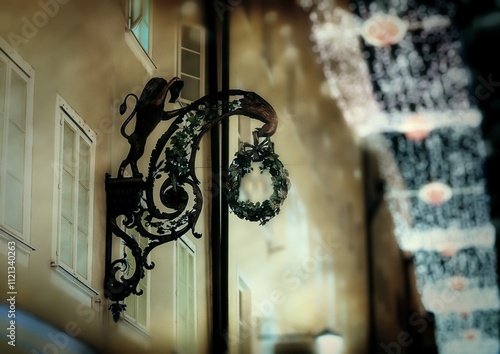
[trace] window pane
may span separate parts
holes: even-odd
[[[3,134],[4,136],[4,129],[5,105],[6,83],[6,74],[7,66],[5,62],[0,57],[0,166],[2,162],[2,152],[4,139]],[[1,192],[2,180],[2,175],[0,172],[0,190]],[[0,215],[1,213],[1,207],[0,209]],[[0,193],[0,198],[2,197]]]
[[[186,308],[187,310],[186,303],[187,303],[185,287],[185,283],[179,283],[178,286],[177,292],[177,296],[178,316],[181,318],[186,318],[187,314]]]
[[[196,319],[195,308],[195,290],[194,285],[195,275],[195,271],[194,267],[195,263],[194,254],[189,251],[187,247],[179,244],[178,255],[178,287],[177,291],[178,335],[178,346],[184,350],[184,352],[195,352],[195,344],[196,340],[194,336],[195,334]]]
[[[186,321],[183,317],[179,317],[178,322],[179,334],[179,338],[178,338],[181,345],[184,344],[185,344],[186,332]]]
[[[75,131],[66,123],[64,123],[63,149],[63,166],[69,171],[74,173],[75,169],[76,158],[75,153]]]
[[[142,249],[144,249],[149,244],[149,240],[145,237],[138,236],[138,241]]]
[[[22,181],[24,180],[24,173],[25,151],[25,132],[16,125],[9,121],[8,131],[7,146],[7,161],[6,159],[7,170],[15,176]]]
[[[188,252],[187,253],[188,258],[187,261],[187,277],[189,285],[192,288],[194,284],[194,258],[192,253]]]
[[[90,156],[91,150],[89,145],[84,139],[80,138],[80,142],[79,147],[80,145],[79,172],[79,180],[82,184],[88,188],[90,181]]]
[[[132,21],[134,21],[140,16],[141,10],[142,0],[132,0],[130,1],[131,17]]]
[[[252,141],[252,123],[251,125],[252,120],[242,116],[238,116],[238,132],[239,142],[247,142]]]
[[[61,261],[72,268],[73,268],[73,225],[71,221],[67,219],[63,216],[61,217],[60,238],[60,257]]]
[[[63,173],[61,191],[62,195],[61,197],[62,201],[62,206],[61,213],[70,220],[74,222],[74,214],[73,210],[74,206],[74,177],[67,171],[63,168]]]
[[[143,21],[141,21],[138,27],[138,30],[137,37],[141,45],[146,53],[149,53],[149,24]]]
[[[88,235],[80,229],[77,236],[77,273],[86,279],[87,278],[88,246]]]
[[[145,326],[147,325],[147,296],[148,296],[147,292],[147,288],[146,284],[142,284],[139,288],[143,290],[143,294],[142,295],[137,297],[138,305],[138,314],[137,321],[141,324]]]
[[[134,273],[136,264],[135,259],[132,254],[132,252],[129,247],[124,246],[125,250],[125,252],[127,255],[126,259],[129,263],[129,267],[127,271],[128,273],[126,274],[130,275]]]
[[[23,202],[24,198],[23,187],[23,183],[9,173],[6,174],[5,199],[5,203],[4,207],[5,213],[5,223],[9,226],[18,231],[22,233],[23,231]]]
[[[88,232],[89,228],[89,193],[86,187],[79,183],[78,190],[78,226],[82,231]]]
[[[5,105],[6,83],[6,74],[7,66],[5,62],[0,57],[0,166],[2,165],[3,151],[4,147],[3,142],[4,144],[4,128],[5,120],[4,122],[5,112]],[[2,220],[3,208],[1,201],[3,201],[2,189],[3,183],[3,173],[0,173],[0,221]]]
[[[190,101],[194,101],[198,99],[200,95],[200,80],[198,79],[189,77],[181,74],[182,81],[183,79],[184,81],[184,86],[181,92],[181,97]]]
[[[144,50],[147,54],[149,51],[149,39],[148,35],[149,33],[148,28],[149,26],[141,21],[136,25],[132,31]]]
[[[181,53],[181,58],[182,72],[199,78],[200,76],[200,58],[201,58],[200,54],[191,52],[186,50],[182,50]]]
[[[188,303],[186,288],[187,287],[186,280],[186,250],[184,246],[178,243],[178,273],[177,296],[177,307],[179,326],[179,338],[181,341],[185,334],[186,327],[187,321],[186,317],[187,315],[187,301]]]
[[[1,137],[1,124],[2,118],[5,112],[5,102],[6,86],[7,66],[5,62],[0,57],[0,139]]]
[[[198,28],[187,26],[182,26],[182,34],[181,32],[182,40],[182,47],[198,52],[201,52],[201,30]]]
[[[187,275],[188,283],[187,290],[188,294],[187,295],[188,299],[187,310],[187,316],[191,325],[194,321],[195,316],[194,309],[194,258],[192,253],[188,253],[188,259]],[[189,333],[194,335],[193,331]]]
[[[149,51],[149,18],[150,14],[149,7],[149,0],[137,1],[131,1],[131,8],[132,12],[131,17],[133,27],[131,29],[133,33],[147,54]],[[142,18],[138,18],[142,15]]]
[[[188,337],[192,339],[191,340],[189,343],[189,346],[192,350],[191,352],[195,352],[193,350],[195,348],[195,337],[194,337],[196,332],[195,331],[195,325],[193,321],[190,321],[188,324]]]
[[[145,4],[144,9],[144,16],[142,20],[139,25],[140,27],[140,33],[139,40],[146,53],[149,53],[149,27],[150,25],[149,16],[150,18],[149,0],[144,0]]]
[[[10,90],[10,113],[9,111],[10,120],[19,126],[20,128],[25,129],[26,115],[26,107],[27,87],[27,83],[16,73],[12,71]]]
[[[178,271],[179,279],[183,282],[185,282],[185,265],[186,259],[185,261],[186,253],[184,246],[178,245],[179,249],[178,250],[178,267],[179,267]]]
[[[143,0],[144,4],[144,17],[143,22],[144,22],[148,24],[150,23],[149,18],[150,20],[150,1],[148,0]]]
[[[60,203],[59,207],[60,227],[59,261],[69,266],[75,274],[86,280],[90,280],[91,274],[89,270],[92,263],[90,246],[92,238],[90,220],[92,209],[90,192],[92,188],[91,179],[91,163],[93,159],[94,147],[83,131],[91,130],[79,119],[73,119],[74,111],[64,109],[61,105],[58,116],[61,120],[60,145],[61,152],[60,161],[60,175],[59,193]]]
[[[128,297],[127,297],[124,302],[126,305],[126,314],[135,319],[136,317],[136,303],[138,296],[132,295]]]
[[[187,314],[187,318],[188,318],[190,323],[193,323],[195,314],[194,311],[194,294],[192,289],[189,290],[188,295]],[[195,333],[190,333],[193,334]]]

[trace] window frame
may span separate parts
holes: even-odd
[[[237,270],[237,294],[236,298],[237,314],[237,343],[235,343],[237,348],[236,353],[241,354],[252,353],[252,344],[253,329],[251,325],[252,309],[252,291],[247,280],[243,275],[239,267]],[[250,333],[244,335],[242,332],[242,328],[249,325],[250,329]],[[245,303],[242,303],[242,299],[244,296]],[[246,314],[248,318],[242,318]]]
[[[31,239],[30,231],[31,223],[31,203],[32,171],[33,143],[33,120],[34,90],[35,70],[0,36],[0,59],[5,63],[7,76],[5,85],[6,105],[8,107],[8,98],[9,92],[8,87],[13,71],[26,82],[26,100],[25,123],[24,135],[25,139],[24,146],[24,154],[23,205],[22,233],[4,223],[4,215],[3,200],[0,200],[0,237],[8,241],[16,241],[18,248],[29,254],[36,249],[30,245]],[[4,181],[6,173],[4,166],[6,159],[6,148],[0,147],[0,187],[1,191],[0,195],[5,195],[5,186]],[[8,114],[8,108],[6,107],[4,116],[0,120],[0,124],[7,126]],[[2,144],[7,144],[7,140],[1,139]]]
[[[93,229],[95,177],[96,134],[85,122],[66,102],[58,93],[56,102],[55,123],[56,130],[55,135],[54,199],[54,219],[53,224],[55,237],[52,267],[54,267],[76,284],[81,286],[84,291],[93,296],[98,294],[91,286],[92,279]],[[69,126],[74,129],[76,135],[75,140],[83,139],[89,142],[90,149],[89,172],[89,188],[88,192],[89,198],[88,203],[89,207],[88,222],[87,259],[86,278],[78,274],[76,266],[76,256],[73,260],[73,266],[66,265],[61,259],[61,236],[62,178],[63,166],[62,161],[64,149],[63,143],[64,123],[68,123]],[[77,252],[77,235],[73,235],[73,257]],[[73,205],[78,204],[78,199],[76,196]],[[76,185],[79,179],[76,179]]]
[[[149,0],[149,14],[148,53],[143,47],[134,33],[131,27],[131,19],[130,15],[131,7],[131,1],[133,0],[128,0],[126,6],[127,7],[126,11],[124,28],[125,28],[124,34],[125,34],[124,38],[127,45],[132,52],[146,71],[151,76],[157,68],[155,64],[152,59],[153,47],[153,30],[152,32],[153,24],[153,11],[151,11],[153,4],[151,0]]]
[[[175,291],[175,318],[176,338],[177,350],[184,344],[180,342],[179,315],[179,273],[179,251],[180,247],[184,248],[187,252],[187,254],[192,254],[193,264],[193,311],[194,333],[191,338],[193,340],[191,349],[197,349],[198,343],[197,339],[198,329],[197,303],[196,298],[197,289],[196,268],[197,264],[196,259],[196,247],[194,243],[186,237],[182,237],[176,240],[175,255],[175,280],[176,284]]]
[[[178,33],[177,38],[178,43],[177,48],[177,76],[182,79],[183,75],[186,75],[190,77],[196,78],[200,80],[199,91],[199,97],[195,98],[197,99],[201,97],[205,94],[205,90],[206,54],[206,31],[204,27],[200,25],[195,24],[188,22],[180,21],[177,29]],[[198,78],[189,74],[183,73],[182,68],[182,53],[184,49],[190,52],[200,54],[200,77]],[[183,47],[183,33],[182,29],[185,26],[196,29],[200,31],[200,52],[197,52],[191,49]],[[183,92],[182,89],[178,100],[185,104],[189,104],[193,102],[193,101],[186,98],[182,95]]]
[[[128,0],[128,8],[127,27],[137,41],[137,42],[143,50],[146,55],[151,56],[152,33],[151,29],[152,17],[151,4],[150,0]],[[137,27],[143,20],[145,16],[149,17],[148,18],[147,26],[148,26],[147,42],[147,47],[146,49],[140,38],[138,38],[134,31]],[[133,5],[131,3],[135,1],[141,1],[141,14],[135,19],[132,18]],[[143,12],[147,12],[147,15],[144,14]]]

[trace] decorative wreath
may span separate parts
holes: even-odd
[[[280,212],[280,208],[287,196],[290,187],[290,183],[288,171],[284,168],[283,163],[279,160],[279,156],[274,151],[274,145],[268,138],[262,143],[255,145],[244,143],[236,154],[234,159],[228,169],[227,194],[227,201],[230,208],[239,218],[251,221],[259,221],[261,226],[265,224]],[[266,200],[262,202],[239,201],[239,190],[241,181],[244,176],[252,170],[252,162],[258,162],[261,161],[260,171],[268,170],[271,176],[273,191],[272,195]]]

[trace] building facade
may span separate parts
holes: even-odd
[[[42,0],[35,2],[4,1],[0,6],[0,223],[2,291],[1,327],[7,329],[0,343],[2,353],[208,353],[215,340],[222,340],[231,353],[263,353],[286,352],[290,346],[313,352],[314,336],[328,326],[344,333],[345,353],[365,353],[368,330],[368,295],[361,154],[332,100],[321,92],[322,73],[309,49],[308,18],[298,5],[235,2],[206,4],[200,1],[119,0],[101,1]],[[229,216],[228,303],[227,329],[218,334],[214,328],[213,238],[211,197],[215,191],[209,135],[202,141],[195,165],[205,203],[196,230],[204,235],[199,239],[188,234],[151,252],[155,268],[147,272],[138,285],[144,295],[126,298],[127,310],[115,324],[103,288],[106,246],[106,174],[115,175],[130,146],[119,132],[124,119],[118,108],[129,91],[138,95],[151,77],[181,77],[185,84],[177,103],[166,103],[166,111],[178,108],[207,94],[209,72],[229,70],[231,87],[257,92],[275,107],[281,122],[275,138],[276,150],[289,171],[293,187],[279,217],[263,227]],[[206,11],[214,15],[216,27],[231,15],[229,68],[207,60],[208,43],[211,35],[206,26]],[[228,142],[232,156],[241,141],[251,141],[251,131],[259,125],[242,117],[231,119]],[[162,121],[146,144],[146,151],[152,151],[156,139],[170,124]],[[265,187],[258,180],[244,187],[249,194],[256,194]],[[112,242],[115,257],[128,252],[118,240]],[[147,171],[148,153],[139,162],[139,170]]]

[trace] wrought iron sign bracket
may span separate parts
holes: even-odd
[[[235,115],[244,116],[264,122],[263,126],[253,133],[254,140],[253,144],[246,143],[237,154],[230,168],[227,189],[228,202],[237,216],[263,224],[279,213],[281,205],[286,197],[289,187],[288,175],[277,155],[273,151],[274,146],[269,139],[276,131],[278,121],[276,113],[270,104],[254,92],[239,90],[230,90],[203,97],[185,107],[171,111],[163,111],[166,98],[170,92],[170,102],[175,102],[184,84],[179,78],[175,77],[168,82],[162,78],[153,78],[147,83],[139,97],[129,93],[120,107],[121,115],[127,111],[127,98],[134,97],[136,101],[135,107],[121,127],[121,134],[130,142],[130,151],[121,164],[116,178],[106,175],[107,220],[106,225],[106,263],[104,285],[105,296],[113,302],[110,306],[115,323],[127,306],[123,302],[129,295],[141,295],[138,285],[145,272],[154,268],[154,262],[148,262],[148,256],[155,247],[177,239],[190,231],[197,238],[203,236],[195,230],[197,221],[202,209],[203,198],[195,172],[194,164],[201,138],[221,121]],[[274,194],[263,203],[239,202],[237,198],[239,183],[243,175],[251,169],[251,161],[263,161],[261,169],[269,169],[273,180]],[[170,126],[159,138],[150,156],[148,172],[145,176],[138,169],[137,162],[143,155],[147,138],[162,120],[172,120]],[[113,260],[112,247],[113,236],[119,238],[126,249],[122,257]],[[134,130],[130,135],[126,131],[126,126],[135,116],[137,121]],[[133,177],[124,177],[124,172],[128,165],[131,169]],[[138,238],[144,238],[141,243]]]

